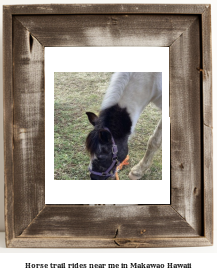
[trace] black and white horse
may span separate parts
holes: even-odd
[[[91,112],[86,113],[90,122],[94,127],[87,137],[86,142],[86,147],[90,154],[91,158],[89,169],[91,173],[90,176],[92,180],[103,180],[113,176],[116,170],[117,163],[123,161],[126,157],[128,153],[128,141],[129,137],[133,132],[140,115],[147,105],[151,102],[155,104],[158,108],[162,110],[162,73],[152,72],[124,72],[118,72],[113,74],[111,81],[104,98],[101,106],[101,110],[98,116]],[[161,145],[162,139],[162,118],[149,140],[147,150],[144,156],[140,162],[132,168],[129,174],[129,179],[140,179],[151,165],[154,154]]]

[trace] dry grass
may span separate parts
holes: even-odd
[[[55,97],[54,108],[55,114],[54,137],[54,153],[55,157],[54,174],[56,180],[89,180],[89,175],[88,168],[89,162],[89,158],[85,148],[85,140],[87,135],[92,129],[85,112],[90,111],[98,114],[103,97],[110,81],[111,73],[55,73]],[[155,128],[161,116],[161,112],[156,108],[150,104],[142,114],[137,124],[135,133],[132,138],[129,144],[129,148],[130,164],[122,169],[119,174],[120,179],[124,180],[128,180],[128,174],[130,170],[144,155],[147,145],[148,140]],[[162,152],[160,149],[155,156],[153,163],[150,169],[143,177],[144,180],[162,180]]]

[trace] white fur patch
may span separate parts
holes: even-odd
[[[94,154],[92,155],[91,156],[91,157],[89,165],[90,170],[92,170],[92,163],[94,159],[97,159],[96,155]]]
[[[131,132],[133,132],[140,115],[147,105],[152,102],[158,107],[162,110],[162,73],[152,72],[118,72],[113,74],[111,79],[110,84],[107,90],[100,109],[105,109],[117,104],[122,108],[126,108],[131,118],[132,124]]]

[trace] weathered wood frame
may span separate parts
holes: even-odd
[[[159,247],[198,246],[213,245],[213,236],[212,121],[211,10],[210,5],[150,5],[146,4],[102,5],[48,5],[4,6],[4,130],[5,152],[5,199],[6,247]],[[59,205],[44,205],[45,173],[44,161],[45,157],[44,98],[44,50],[45,46],[158,46],[170,48],[170,95],[171,141],[171,205],[105,206]]]

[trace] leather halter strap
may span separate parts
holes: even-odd
[[[108,131],[111,135],[112,145],[112,162],[109,168],[104,172],[100,172],[92,171],[94,170],[90,169],[90,167],[88,168],[91,173],[95,175],[106,177],[108,178],[109,177],[114,176],[117,170],[116,171],[116,167],[115,168],[114,172],[112,173],[109,172],[115,167],[113,166],[117,166],[120,164],[117,158],[118,149],[113,137],[112,134],[108,128],[104,128],[104,130]]]

